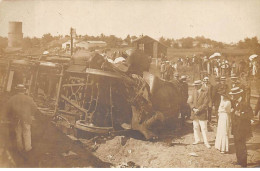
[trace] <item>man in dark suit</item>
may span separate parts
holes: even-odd
[[[16,94],[9,99],[5,107],[4,115],[7,119],[11,121],[12,125],[11,126],[15,129],[16,137],[17,150],[21,152],[27,152],[31,150],[32,149],[31,142],[31,127],[33,115],[34,115],[38,112],[37,106],[33,99],[29,96],[25,94],[26,89],[24,85],[20,84],[19,83],[16,87],[17,94]]]
[[[211,147],[208,142],[207,135],[207,112],[209,100],[208,92],[208,88],[205,88],[202,84],[201,80],[198,80],[194,82],[194,84],[195,88],[192,94],[192,98],[190,104],[192,110],[191,117],[192,121],[193,119],[193,125],[195,142],[193,144],[195,145],[199,143],[200,141],[199,135],[200,129],[201,127],[201,130],[205,146],[208,148],[210,148]]]
[[[180,88],[182,97],[180,98],[182,99],[181,102],[180,106],[181,120],[181,126],[183,126],[184,125],[185,117],[188,117],[190,112],[190,109],[188,103],[187,105],[188,95],[189,97],[188,92],[188,85],[186,81],[186,76],[181,76],[179,83],[180,81]]]
[[[216,76],[215,80],[215,84],[213,85],[212,94],[212,104],[214,108],[214,112],[216,116],[217,116],[219,104],[220,104],[220,93],[219,95],[218,90],[220,86],[220,77]]]
[[[251,135],[251,122],[250,120],[252,116],[252,111],[243,98],[242,93],[243,91],[244,90],[238,87],[233,87],[235,88],[232,88],[230,93],[232,101],[231,117],[232,123],[232,133],[234,136],[234,142],[236,151],[237,163],[243,167],[247,167],[247,156],[246,139]]]

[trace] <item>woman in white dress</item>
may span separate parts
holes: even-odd
[[[218,111],[218,117],[219,115],[218,123],[216,139],[215,144],[215,148],[219,150],[220,150],[221,153],[225,153],[229,151],[229,139],[230,121],[231,103],[229,99],[227,94],[223,93],[222,92],[220,105]]]

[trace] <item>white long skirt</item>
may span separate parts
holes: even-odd
[[[219,113],[219,117],[217,131],[216,139],[215,144],[215,148],[221,151],[222,152],[228,152],[229,150],[229,136],[230,122],[229,115],[226,113]]]

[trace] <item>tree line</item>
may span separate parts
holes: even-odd
[[[216,48],[223,48],[227,45],[226,44],[212,40],[208,38],[206,38],[202,36],[197,36],[199,37],[191,38],[193,37],[189,37],[178,39],[170,39],[168,38],[166,39],[163,37],[160,38],[159,41],[169,47],[178,48],[183,48],[187,49],[197,47],[195,48],[200,48],[206,45],[209,47]]]
[[[240,41],[234,45],[227,44],[209,39],[202,36],[199,36],[194,38],[190,37],[183,38],[179,39],[172,39],[168,38],[160,37],[159,42],[169,47],[178,48],[200,48],[205,44],[212,48],[223,48],[229,46],[234,46],[241,49],[254,49],[255,53],[259,53],[260,45],[257,37],[250,38],[246,38]],[[35,48],[44,48],[61,47],[61,41],[59,40],[65,39],[70,40],[70,35],[61,36],[63,35],[53,36],[49,33],[46,33],[41,38],[33,37],[34,38],[27,37],[23,38],[23,42],[22,46],[24,49]],[[120,46],[123,42],[127,43],[130,47],[133,40],[137,39],[137,36],[132,36],[128,35],[123,39],[114,35],[104,35],[103,33],[97,36],[85,35],[77,35],[76,39],[85,41],[90,40],[94,40],[103,41],[107,43],[108,47],[116,47]],[[0,49],[6,48],[8,44],[8,38],[0,36]]]
[[[247,38],[243,39],[245,40],[240,40],[238,43],[234,44],[226,44],[222,42],[215,41],[208,38],[206,38],[202,36],[198,36],[194,38],[190,37],[183,38],[174,40],[175,39],[163,38],[165,37],[160,37],[159,42],[169,47],[178,48],[190,49],[191,48],[199,48],[207,46],[211,48],[220,48],[220,49],[231,46],[241,49],[250,49],[254,51],[255,53],[259,53],[260,51],[260,44],[257,37]]]

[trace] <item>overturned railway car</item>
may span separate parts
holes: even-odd
[[[77,132],[85,131],[95,133],[101,133],[105,134],[110,132],[128,129],[138,130],[144,135],[146,139],[155,138],[159,127],[172,127],[178,119],[180,93],[176,84],[164,81],[157,78],[153,79],[150,86],[148,84],[142,76],[135,74],[120,71],[116,66],[108,62],[105,58],[98,54],[96,54],[88,61],[86,65],[71,65],[64,72],[61,85],[59,99],[55,114],[57,118],[61,117],[73,125]]]
[[[179,112],[180,94],[177,84],[165,81],[155,77],[148,83],[142,76],[143,71],[149,71],[149,59],[140,53],[127,57],[126,62],[119,65],[110,63],[106,58],[99,54],[95,54],[87,61],[83,61],[81,66],[73,64],[69,58],[46,56],[33,59],[29,57],[22,59],[13,59],[6,61],[7,67],[0,67],[6,73],[2,75],[1,84],[4,91],[11,92],[16,84],[25,84],[28,89],[27,93],[34,97],[37,101],[45,101],[48,106],[52,108],[54,119],[61,119],[66,121],[74,129],[76,133],[81,131],[105,134],[129,129],[136,130],[142,133],[146,139],[154,138],[161,134],[160,130],[167,129],[171,129],[178,121]]]
[[[131,109],[126,99],[126,90],[124,87],[123,82],[120,75],[112,72],[99,70],[85,67],[87,66],[71,65],[64,73],[61,88],[60,98],[58,107],[57,114],[61,114],[74,117],[76,123],[75,127],[78,129],[96,133],[107,133],[116,130],[120,130],[120,123],[126,123],[130,124],[131,120]]]

